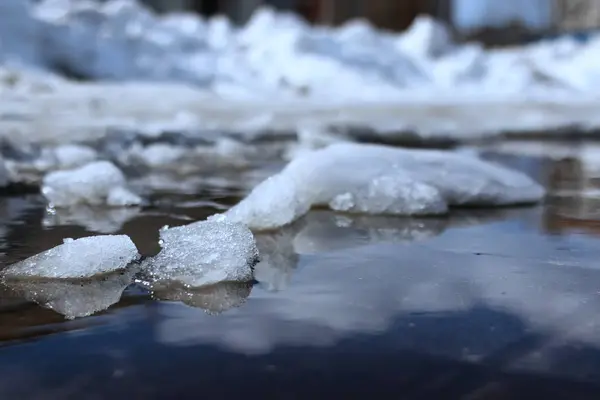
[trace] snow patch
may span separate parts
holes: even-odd
[[[142,201],[140,197],[128,190],[126,180],[123,174],[118,168],[108,161],[97,161],[73,170],[51,172],[43,178],[42,192],[53,207],[68,207],[83,204],[94,205],[123,206],[140,205]]]

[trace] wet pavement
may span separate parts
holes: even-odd
[[[281,231],[256,236],[264,261],[255,268],[255,285],[227,284],[196,290],[172,287],[151,295],[122,276],[81,285],[9,287],[0,289],[0,399],[194,399],[202,397],[231,398],[243,396],[289,399],[341,396],[404,399],[511,399],[541,397],[551,399],[597,399],[600,395],[600,199],[594,197],[595,177],[576,155],[551,159],[540,156],[513,156],[487,149],[486,157],[525,171],[552,190],[545,204],[535,207],[493,210],[457,210],[446,218],[407,218],[352,216],[317,210]],[[128,233],[144,256],[158,252],[158,229],[165,224],[178,225],[201,219],[237,202],[238,192],[206,188],[194,195],[162,195],[154,199],[154,207],[121,213],[84,209],[76,216],[47,213],[43,200],[36,195],[6,197],[0,200],[2,262],[6,265],[60,244],[65,237],[79,237],[99,232]],[[90,317],[68,320],[59,313],[66,303],[99,312]]]

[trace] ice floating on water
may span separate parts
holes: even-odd
[[[253,279],[252,268],[258,260],[258,250],[253,236],[249,229],[242,224],[232,223],[222,218],[218,220],[196,222],[189,225],[161,230],[160,235],[161,250],[158,255],[147,260],[144,264],[144,268],[150,277],[150,281],[160,286],[161,282],[178,282],[189,287],[197,287],[210,285],[222,282],[247,282]]]
[[[132,283],[135,270],[130,269],[123,271],[106,275],[100,278],[71,280],[52,279],[40,280],[7,280],[3,283],[13,291],[26,299],[63,315],[68,319],[78,318],[88,316],[107,309],[114,304],[118,303],[126,287]]]
[[[225,213],[231,221],[244,223],[252,229],[270,229],[286,225],[303,215],[313,206],[327,206],[333,210],[351,213],[410,215],[431,215],[447,213],[449,206],[499,206],[534,203],[542,199],[545,193],[543,188],[525,175],[471,156],[448,152],[425,150],[407,150],[375,145],[347,144],[337,144],[299,157],[288,164],[284,170],[261,183],[241,202]]]
[[[70,239],[65,239],[64,243],[51,249],[10,266],[2,272],[2,276],[8,279],[28,278],[74,279],[89,278],[98,275],[105,274],[126,268],[132,262],[137,259],[139,255],[136,247],[129,237],[125,235],[105,235],[85,237],[76,240]]]
[[[154,290],[153,297],[157,299],[171,301],[179,301],[189,306],[203,309],[211,314],[219,314],[233,308],[239,307],[245,303],[252,290],[252,284],[245,282],[223,282],[218,284],[196,288],[189,288],[179,285],[170,285],[166,287]]]
[[[67,207],[79,204],[118,206],[125,206],[138,205],[142,203],[141,198],[127,189],[126,180],[122,172],[110,162],[104,161],[97,161],[73,170],[51,172],[45,176],[43,181],[42,192],[51,204],[56,207]]]

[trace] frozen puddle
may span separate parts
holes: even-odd
[[[155,288],[163,284],[180,283],[188,287],[195,287],[206,286],[222,282],[250,282],[253,278],[252,268],[258,261],[258,251],[256,243],[251,231],[242,224],[234,223],[222,219],[218,221],[202,221],[179,227],[163,229],[160,233],[161,250],[158,255],[147,260],[143,265],[144,270],[149,276],[149,280]]]
[[[446,213],[451,206],[502,206],[535,203],[541,200],[545,193],[543,188],[524,174],[479,159],[474,156],[448,152],[424,150],[406,150],[374,145],[348,144],[333,144],[324,149],[303,154],[288,164],[284,170],[261,183],[241,202],[225,213],[228,219],[245,224],[252,229],[272,229],[287,225],[306,213],[313,207],[324,206],[334,210],[350,213],[404,215],[433,215]]]
[[[4,280],[37,278],[46,279],[84,279],[106,274],[125,269],[130,263],[138,259],[139,255],[136,247],[129,237],[125,235],[105,235],[80,238],[76,240],[70,239],[65,239],[64,243],[51,249],[12,265],[1,272]]]
[[[53,207],[68,207],[80,204],[99,205],[104,205],[116,207],[138,205],[142,203],[142,199],[128,189],[126,179],[122,172],[110,162],[104,161],[97,161],[76,169],[49,173],[43,180],[42,192]]]

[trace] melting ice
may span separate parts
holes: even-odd
[[[546,193],[542,187],[524,174],[479,159],[473,156],[449,152],[426,150],[407,150],[375,145],[353,144],[342,143],[301,155],[288,164],[282,171],[259,184],[245,199],[225,213],[228,219],[246,224],[252,229],[268,229],[280,227],[290,223],[306,213],[311,207],[326,206],[334,210],[351,213],[409,215],[433,215],[446,213],[450,206],[501,206],[539,202]]]
[[[51,249],[12,265],[2,271],[2,278],[9,279],[45,278],[52,279],[75,279],[88,278],[124,269],[133,261],[137,259],[139,255],[136,247],[129,237],[125,235],[104,235],[85,237],[75,240],[67,238],[64,243]]]
[[[224,219],[218,220],[202,221],[179,227],[163,229],[160,233],[161,250],[158,255],[146,261],[143,266],[155,286],[177,282],[190,287],[197,287],[210,285],[222,282],[247,282],[253,280],[253,273],[252,268],[258,260],[258,250],[252,232],[244,225],[230,222]]]

